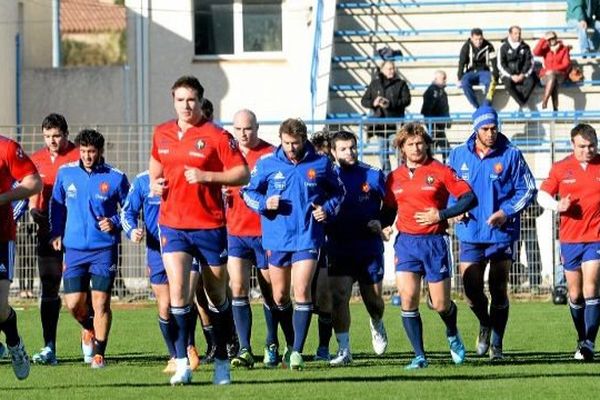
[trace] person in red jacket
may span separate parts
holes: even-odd
[[[545,37],[539,40],[533,51],[535,56],[543,57],[543,67],[539,73],[539,77],[545,88],[542,104],[543,109],[547,108],[549,98],[552,97],[553,110],[558,111],[558,90],[560,85],[567,79],[569,71],[571,67],[570,51],[571,47],[563,44],[557,37],[556,32],[550,31],[545,34]]]

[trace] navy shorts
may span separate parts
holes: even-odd
[[[197,230],[179,229],[175,229],[164,226],[159,226],[162,253],[179,252],[184,252],[189,254],[196,258],[201,265],[219,266],[227,264],[227,235],[225,227],[213,229],[201,229]]]
[[[516,241],[493,243],[474,243],[464,242],[460,241],[460,262],[477,263],[481,263],[491,261],[498,261],[509,260],[514,261],[516,253]]]
[[[319,254],[319,250],[315,249],[308,249],[310,250],[292,251],[275,251],[267,250],[268,263],[273,266],[280,267],[290,267],[293,263],[305,260],[318,260]]]
[[[568,243],[560,244],[561,261],[565,270],[572,271],[579,269],[584,262],[591,261],[600,260],[600,240],[599,242],[579,243]]]
[[[384,276],[384,262],[383,253],[373,254],[345,255],[341,256],[329,254],[329,267],[328,272],[330,276],[346,277],[347,276],[352,277],[354,281],[357,281],[361,284],[371,285],[381,282]]]
[[[414,235],[403,233],[398,233],[394,246],[395,252],[395,266],[397,272],[411,272],[426,276],[427,282],[439,282],[450,277],[451,273],[452,260],[449,243],[449,239],[447,235]]]
[[[262,246],[262,238],[259,236],[242,236],[228,235],[228,255],[234,257],[249,260],[259,269],[267,269],[268,265],[266,253]]]
[[[6,242],[0,242],[0,280],[8,280],[12,282],[13,278],[14,268],[15,254],[15,250],[16,250],[14,241],[8,241]]]
[[[161,255],[160,251],[155,249],[149,248],[147,246],[147,259],[148,273],[149,279],[151,284],[156,285],[161,285],[168,284],[168,278]],[[192,272],[199,272],[200,268],[199,264],[196,259],[193,259],[191,269]]]
[[[109,293],[112,288],[112,284],[117,271],[118,253],[118,246],[110,246],[112,247],[94,250],[79,250],[66,248],[65,253],[63,277],[64,289],[65,293],[86,292],[89,288],[90,279],[92,284],[92,290],[100,291]]]

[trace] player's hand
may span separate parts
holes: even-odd
[[[321,205],[317,205],[313,203],[310,204],[313,208],[312,214],[315,219],[317,222],[321,222],[325,221],[327,217],[327,213]]]
[[[493,227],[499,227],[503,225],[506,221],[507,217],[503,210],[498,210],[491,215],[486,222],[487,222],[487,224]]]
[[[432,225],[436,224],[441,221],[438,208],[431,207],[422,212],[417,212],[414,214],[414,218],[417,223],[422,226]]]
[[[194,167],[184,166],[185,171],[184,174],[186,181],[191,184],[204,183],[211,182],[212,172],[204,171]]]
[[[98,217],[98,221],[99,227],[102,232],[110,232],[114,229],[114,225],[112,221],[108,218],[104,217]]]
[[[452,223],[456,223],[465,222],[467,221],[469,217],[469,213],[467,212],[466,211],[465,213],[458,215],[448,220]]]
[[[150,189],[152,193],[152,194],[160,197],[165,193],[168,188],[167,180],[164,178],[159,178],[150,184]]]
[[[135,243],[140,243],[142,240],[144,236],[144,230],[140,228],[136,228],[131,231],[131,241],[133,241]]]
[[[367,224],[367,226],[370,231],[375,234],[381,234],[382,230],[382,226],[380,221],[378,220],[370,220]]]
[[[58,236],[53,238],[49,241],[49,245],[56,251],[61,251],[62,249],[62,237],[60,236]]]
[[[557,210],[559,212],[566,212],[570,207],[572,203],[570,196],[572,195],[568,194],[567,196],[563,197],[558,201],[558,205]]]
[[[266,206],[267,210],[271,210],[273,211],[278,209],[279,207],[280,200],[281,196],[279,195],[273,195],[268,198],[266,202]]]
[[[382,239],[387,242],[388,241],[390,240],[393,233],[393,227],[391,226],[389,226],[382,229],[381,234]]]

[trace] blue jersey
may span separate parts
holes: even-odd
[[[266,250],[281,251],[297,251],[320,248],[324,242],[324,223],[316,221],[312,215],[313,204],[322,206],[327,214],[327,222],[337,215],[344,196],[344,187],[336,172],[332,163],[327,157],[318,155],[310,143],[306,141],[304,158],[295,164],[288,159],[280,145],[274,153],[260,158],[252,171],[250,182],[241,191],[246,204],[261,215],[263,246]],[[281,196],[278,210],[270,211],[266,209],[266,200],[273,195]]]
[[[383,252],[383,242],[380,235],[372,232],[367,226],[368,222],[372,220],[379,220],[382,203],[385,193],[385,178],[382,171],[359,161],[356,165],[345,167],[337,167],[336,170],[346,190],[346,194],[340,208],[340,211],[336,218],[326,224],[327,238],[327,252],[333,254],[350,256],[354,254],[378,254]]]
[[[123,205],[130,185],[125,174],[102,161],[94,167],[92,171],[88,173],[78,161],[66,164],[59,168],[52,194],[50,206],[50,213],[51,233],[52,237],[63,236],[63,247],[79,250],[94,250],[109,247],[120,242],[121,225],[117,207]],[[103,217],[109,218],[116,228],[110,232],[101,232],[98,222]]]
[[[453,149],[450,153],[448,163],[462,179],[468,182],[478,200],[478,205],[469,211],[469,218],[462,222],[455,225],[455,231],[459,239],[464,242],[477,243],[487,243],[510,242],[518,239],[520,227],[519,215],[533,200],[537,191],[534,178],[520,151],[502,134],[498,133],[495,147],[482,158],[475,152],[475,132],[465,143]],[[486,222],[489,217],[498,210],[503,210],[508,218],[506,223],[500,227],[491,227]],[[451,204],[456,200],[450,199]]]
[[[150,188],[149,171],[144,171],[136,176],[132,184],[121,212],[121,221],[123,229],[126,235],[131,239],[131,232],[138,227],[138,220],[141,212],[143,212],[143,218],[146,229],[146,243],[147,247],[155,250],[160,250],[158,219],[161,197],[152,195]]]

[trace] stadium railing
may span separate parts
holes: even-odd
[[[385,7],[396,8],[413,8],[433,6],[452,6],[475,5],[490,5],[513,4],[524,4],[547,3],[565,3],[565,0],[515,0],[511,1],[503,0],[435,0],[427,1],[422,0],[420,1],[403,1],[359,2],[342,2],[337,5],[337,9],[360,9]]]

